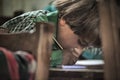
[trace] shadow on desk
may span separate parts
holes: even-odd
[[[103,72],[104,74],[103,69],[69,69],[55,68],[50,68],[49,80],[104,80],[104,77],[103,74],[104,76]]]

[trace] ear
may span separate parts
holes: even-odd
[[[66,23],[64,19],[60,19],[59,21],[59,25],[62,26],[64,26]]]

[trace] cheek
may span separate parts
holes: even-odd
[[[78,45],[78,36],[74,34],[72,30],[70,28],[66,27],[60,27],[58,31],[58,40],[60,44],[61,44],[63,48],[71,48],[79,46]]]

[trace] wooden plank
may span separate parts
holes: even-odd
[[[44,24],[38,24],[37,27],[41,26],[40,27],[39,39],[38,43],[39,41],[38,45],[37,54],[38,52],[37,57],[37,66],[36,75],[36,79],[34,80],[48,80],[49,72],[49,68],[50,58],[52,47],[52,38],[53,34],[52,36],[53,30],[52,31],[53,27],[50,26],[52,25]]]
[[[105,72],[105,80],[118,80],[120,79],[119,75],[120,77],[120,61],[119,63],[120,59],[120,51],[119,46],[120,48],[119,42],[118,27],[119,26],[117,22],[119,22],[116,20],[118,20],[116,12],[117,10],[115,0],[99,0],[99,4],[100,20],[100,29],[102,40],[102,46],[104,54],[103,54],[104,56],[105,64],[104,68]]]

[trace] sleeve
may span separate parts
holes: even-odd
[[[82,57],[86,59],[103,59],[102,53],[103,53],[101,48],[87,48],[89,49],[85,49],[82,54]]]

